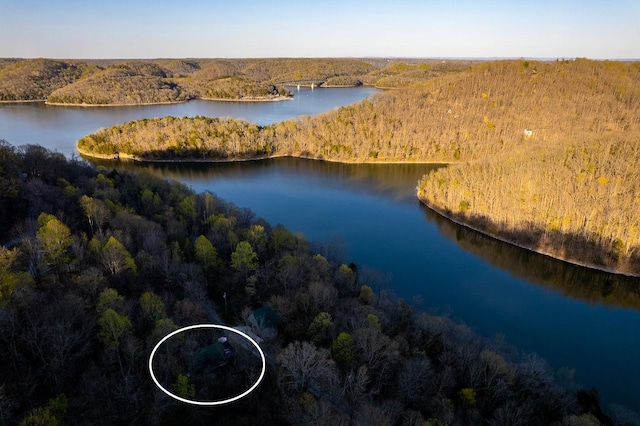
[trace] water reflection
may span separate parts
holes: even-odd
[[[408,164],[344,164],[292,158],[280,158],[271,160],[236,163],[166,163],[100,162],[106,166],[126,170],[144,170],[159,177],[178,180],[187,183],[199,192],[213,186],[216,181],[242,181],[267,179],[275,173],[285,180],[295,180],[305,175],[305,183],[314,182],[326,188],[341,188],[347,191],[381,197],[395,203],[415,204],[415,184],[421,176],[442,165]],[[448,239],[454,241],[465,250],[485,260],[495,267],[508,271],[515,277],[561,292],[563,295],[588,302],[640,310],[640,279],[603,272],[574,265],[502,242],[455,223],[422,206],[426,220],[436,224],[440,233]]]
[[[145,171],[162,178],[177,180],[187,183],[196,189],[201,189],[220,180],[231,181],[243,181],[273,174],[289,175],[292,179],[302,176],[316,182],[326,188],[342,188],[355,192],[369,194],[388,198],[397,202],[415,203],[415,187],[418,179],[425,174],[442,166],[437,164],[346,164],[313,160],[284,157],[268,160],[221,163],[156,163],[118,162],[101,160],[92,162],[109,167],[115,167],[122,170]]]
[[[224,163],[167,163],[99,162],[99,164],[124,170],[145,171],[162,178],[173,179],[184,182],[200,192],[210,187],[215,187],[215,182],[222,181],[244,182],[250,180],[271,179],[274,174],[283,175],[294,180],[303,176],[305,181],[320,185],[324,188],[337,188],[356,193],[373,195],[387,199],[393,203],[415,204],[415,184],[421,176],[443,165],[407,164],[344,164],[292,158],[279,158],[274,160]],[[455,242],[465,250],[483,259],[495,267],[509,271],[513,276],[560,292],[564,295],[588,302],[640,310],[640,279],[603,272],[574,265],[502,242],[470,229],[456,224],[421,205],[426,221],[435,223],[440,233],[448,239]]]
[[[455,242],[464,249],[485,260],[495,267],[510,271],[513,276],[524,279],[535,284],[551,288],[569,297],[580,299],[589,303],[628,308],[640,310],[640,278],[608,273],[575,265],[529,251],[500,241],[468,228],[459,225],[423,206],[426,220],[436,223],[441,234],[445,237]]]

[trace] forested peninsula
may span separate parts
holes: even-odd
[[[269,101],[290,99],[294,94],[285,86],[294,85],[355,86],[365,84],[379,87],[396,88],[467,66],[472,61],[453,61],[448,63],[434,60],[403,61],[380,59],[182,59],[132,60],[128,61],[102,60],[0,59],[0,102],[33,101],[45,101],[51,105],[106,106],[139,105],[173,103],[196,99],[239,101]]]
[[[544,62],[517,60],[488,62],[435,75],[421,75],[427,68],[414,66],[408,73],[420,81],[326,114],[264,126],[239,121],[208,118],[166,118],[131,122],[105,129],[81,139],[77,148],[84,155],[108,158],[125,157],[146,161],[226,161],[284,156],[293,156],[343,162],[433,162],[453,164],[425,177],[418,183],[417,196],[428,206],[455,221],[505,241],[578,264],[630,275],[640,275],[640,175],[640,63],[580,60]]]
[[[31,144],[16,148],[0,140],[0,423],[26,425],[79,424],[337,424],[426,425],[465,424],[623,424],[630,418],[623,409],[606,416],[600,408],[596,389],[575,389],[570,381],[557,382],[546,363],[535,355],[518,353],[501,342],[482,339],[467,327],[449,319],[414,311],[408,304],[382,289],[375,291],[366,274],[331,247],[312,243],[280,226],[275,226],[207,192],[197,194],[181,184],[143,174],[93,166]],[[245,398],[223,407],[198,408],[172,400],[155,386],[147,370],[148,355],[160,339],[180,327],[204,323],[247,326],[259,337],[270,364],[262,384]],[[211,335],[190,334],[159,350],[155,374],[167,389],[189,400],[217,400],[240,393],[257,375],[252,355],[236,344],[233,359],[192,375],[186,367],[209,351]]]

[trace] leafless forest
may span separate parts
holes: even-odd
[[[429,206],[458,221],[514,243],[578,263],[633,274],[640,273],[639,199],[638,153],[640,142],[640,64],[581,60],[542,63],[518,60],[482,63],[467,69],[449,71],[327,114],[260,127],[249,123],[202,118],[167,118],[126,123],[84,138],[78,143],[82,153],[111,156],[127,154],[144,160],[163,159],[230,160],[286,155],[347,162],[437,162],[456,163],[420,180],[417,196]],[[427,65],[411,69],[410,75],[428,71]]]

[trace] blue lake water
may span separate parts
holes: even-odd
[[[421,308],[461,320],[486,337],[500,336],[520,350],[537,352],[556,369],[566,367],[575,369],[575,381],[582,387],[597,386],[604,404],[620,403],[640,411],[640,280],[621,277],[580,268],[498,242],[449,222],[420,205],[414,196],[417,179],[435,166],[423,165],[348,165],[286,158],[267,161],[226,164],[121,165],[117,167],[143,169],[163,177],[180,180],[199,192],[207,190],[242,207],[248,207],[274,225],[280,223],[311,240],[331,244],[343,251],[347,258],[361,266],[376,286],[392,289],[401,297]],[[376,90],[365,88],[300,90],[294,100],[270,103],[252,103],[193,101],[178,105],[112,108],[47,107],[42,104],[0,104],[0,137],[14,144],[37,143],[70,156],[75,153],[75,140],[97,129],[143,117],[197,115],[242,118],[261,124],[322,112],[372,96]]]

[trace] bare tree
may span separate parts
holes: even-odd
[[[278,378],[279,385],[284,392],[305,390],[311,387],[324,386],[333,386],[337,381],[337,375],[334,361],[330,359],[330,354],[328,350],[324,348],[318,348],[311,344],[306,342],[293,342],[281,351],[277,358],[280,371]]]
[[[433,371],[432,365],[430,360],[423,356],[419,356],[410,358],[403,363],[402,368],[397,377],[397,383],[402,396],[410,403],[414,404],[418,404],[424,397],[428,389],[432,387]]]
[[[399,361],[400,357],[398,350],[399,346],[397,342],[392,340],[378,329],[374,327],[367,327],[355,330],[353,334],[353,339],[362,360],[367,367],[372,380],[372,385],[379,389],[389,380]]]

